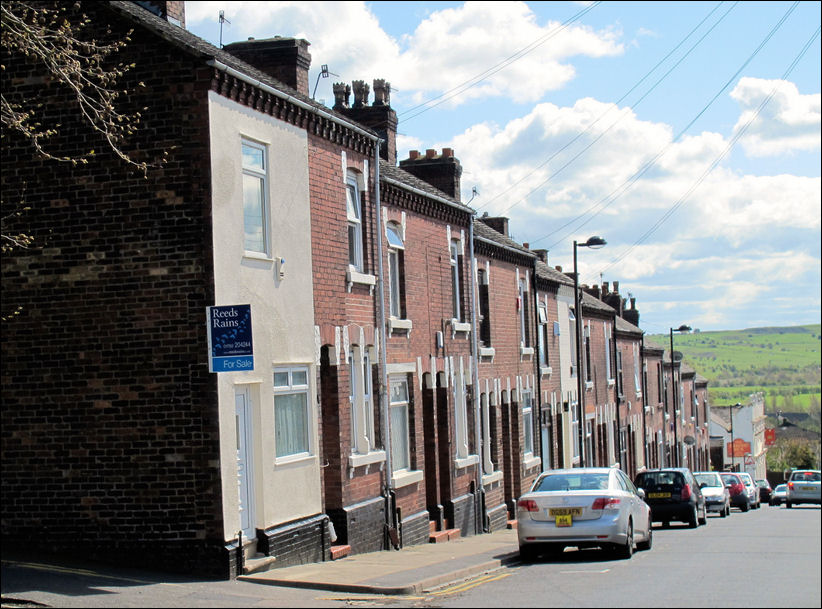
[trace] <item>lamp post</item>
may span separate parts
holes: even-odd
[[[731,439],[731,466],[730,471],[736,471],[735,466],[735,459],[734,426],[733,420],[734,408],[738,408],[742,406],[739,402],[734,405],[729,407]]]
[[[597,236],[593,236],[583,243],[573,242],[574,286],[575,304],[576,348],[577,382],[578,437],[580,461],[580,467],[586,467],[586,457],[584,447],[584,398],[582,372],[581,339],[582,321],[581,300],[579,288],[579,282],[577,262],[577,247],[588,247],[594,249],[604,246],[607,242],[602,238]]]
[[[681,448],[678,439],[678,417],[676,413],[679,404],[678,385],[675,378],[674,354],[673,341],[673,332],[686,333],[691,331],[691,327],[684,324],[677,328],[670,328],[671,371],[672,372],[673,394],[674,438],[674,448],[676,452],[676,457],[674,461],[674,466],[681,467]]]

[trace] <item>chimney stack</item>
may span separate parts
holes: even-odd
[[[333,110],[358,123],[377,132],[384,141],[380,148],[380,154],[382,158],[392,165],[396,165],[396,141],[398,120],[396,113],[390,106],[390,83],[381,78],[373,81],[374,100],[372,104],[368,105],[371,87],[362,80],[354,80],[351,87],[344,83],[333,83],[335,99]],[[353,90],[354,96],[353,106],[349,106],[349,95]]]
[[[548,262],[548,251],[550,250],[544,249],[535,249],[537,250],[532,250],[537,256],[539,260],[545,264],[549,263]]]
[[[442,154],[438,155],[436,149],[428,149],[423,157],[417,150],[409,152],[409,158],[399,162],[399,167],[441,191],[455,200],[461,200],[460,181],[462,170],[459,160],[455,158],[453,148],[443,148]]]
[[[276,79],[307,97],[309,93],[308,71],[311,63],[311,56],[308,51],[309,43],[303,39],[275,37],[261,40],[250,39],[249,41],[232,43],[224,46],[223,50],[246,62],[270,76]]]
[[[182,0],[171,0],[167,1],[159,0],[147,0],[137,3],[151,12],[172,24],[185,29],[185,2]]]
[[[506,217],[487,217],[483,216],[480,220],[488,226],[497,232],[507,237],[508,235],[508,227],[509,219]]]
[[[622,317],[627,321],[635,326],[639,327],[639,320],[640,316],[639,312],[636,308],[636,298],[631,296],[630,301],[631,308],[624,311]]]

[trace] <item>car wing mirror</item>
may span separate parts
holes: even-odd
[[[646,496],[645,490],[642,488],[638,488],[637,490],[637,494],[640,498],[644,500]]]

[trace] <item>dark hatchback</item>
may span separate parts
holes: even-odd
[[[707,522],[705,501],[699,486],[690,469],[686,468],[664,468],[666,469],[650,470],[638,474],[634,482],[635,486],[644,490],[645,500],[651,508],[651,517],[654,522],[662,522],[664,526],[668,526],[671,521],[686,522],[692,529]]]

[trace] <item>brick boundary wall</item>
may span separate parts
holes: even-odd
[[[327,510],[334,524],[339,540],[345,540],[351,547],[351,554],[377,551],[386,549],[385,542],[385,526],[386,522],[385,507],[385,500],[382,496],[340,509]]]

